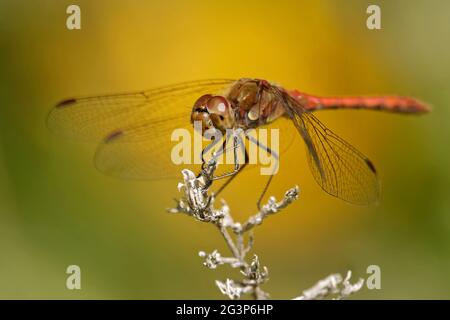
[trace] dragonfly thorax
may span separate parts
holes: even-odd
[[[264,80],[243,78],[235,82],[231,87],[227,95],[228,100],[235,111],[236,115],[236,121],[238,126],[244,129],[262,126],[275,120],[285,114],[285,109],[281,97],[281,93],[277,87]]]

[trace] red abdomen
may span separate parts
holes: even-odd
[[[412,97],[392,96],[351,97],[319,97],[306,94],[294,90],[289,92],[291,96],[292,96],[300,101],[307,111],[314,111],[324,109],[356,109],[379,110],[400,113],[424,113],[430,111],[430,107],[426,104]]]

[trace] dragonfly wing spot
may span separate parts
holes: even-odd
[[[122,130],[115,130],[105,137],[104,142],[105,143],[110,143],[116,140],[121,137],[124,133]]]
[[[76,99],[70,98],[72,99],[67,99],[62,101],[56,105],[56,108],[62,108],[67,107],[71,105],[76,103],[77,101]]]
[[[377,173],[376,169],[374,165],[370,160],[366,158],[365,161],[371,171],[376,174]]]

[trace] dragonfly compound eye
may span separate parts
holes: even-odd
[[[193,111],[202,112],[207,112],[206,107],[206,106],[208,102],[212,97],[212,95],[210,94],[206,94],[197,99],[198,100],[194,103],[193,110]]]
[[[191,123],[198,122],[202,123],[201,124],[201,128],[202,132],[209,129],[214,126],[211,120],[206,106],[207,102],[211,99],[212,95],[208,94],[202,96],[194,103],[191,114]]]
[[[208,112],[212,114],[216,114],[224,116],[229,113],[229,102],[224,97],[220,96],[213,96],[208,100],[206,105]]]
[[[220,130],[225,130],[231,128],[234,124],[234,114],[229,102],[225,97],[221,96],[212,96],[208,101],[206,106],[209,113],[214,126]]]

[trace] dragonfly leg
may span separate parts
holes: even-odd
[[[245,158],[245,162],[240,168],[238,172],[237,172],[228,179],[215,193],[215,197],[216,196],[220,193],[236,178],[240,172],[242,172],[244,168],[248,165],[249,161],[249,159],[248,154],[246,149],[244,149]]]
[[[269,148],[253,137],[246,134],[246,138],[251,142],[255,144],[260,148],[261,148],[267,152],[270,156],[273,156],[276,161],[276,166],[274,166],[274,171],[278,166],[279,158],[278,154]],[[263,199],[264,195],[265,195],[274,176],[274,172],[271,173],[269,177],[263,190],[257,202],[257,206],[258,210],[261,210],[261,203]]]
[[[201,152],[201,157],[202,163],[201,168],[204,169],[206,164],[205,155],[206,151],[207,152],[220,142],[221,139],[214,139],[211,143],[206,146]],[[225,144],[222,145],[222,151],[223,149]]]
[[[213,177],[213,180],[218,180],[226,177],[233,176],[240,170],[241,166],[241,165],[238,160],[237,148],[238,149],[243,147],[243,143],[239,136],[235,135],[233,137],[233,145],[232,150],[233,148],[234,164],[234,170],[217,176]],[[226,150],[225,148],[226,144],[226,140],[225,140],[222,146],[221,154],[222,152],[223,154]],[[244,146],[244,150],[245,152],[245,148]]]

